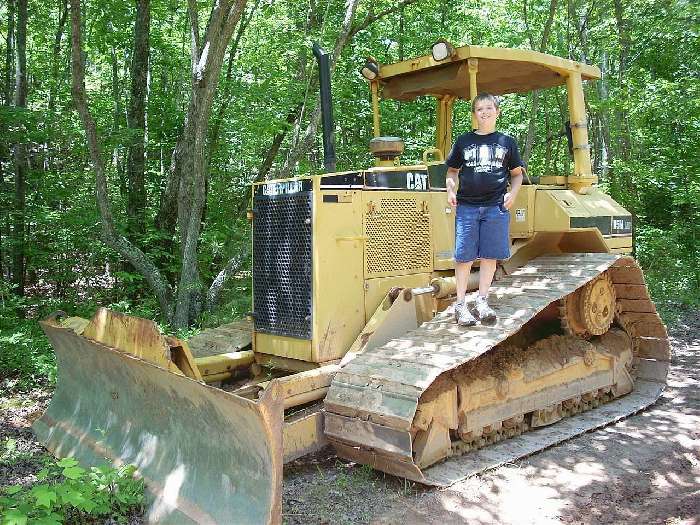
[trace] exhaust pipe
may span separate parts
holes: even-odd
[[[313,43],[313,52],[317,59],[319,67],[319,79],[322,116],[324,159],[324,167],[327,172],[334,172],[336,168],[336,160],[333,127],[333,119],[331,93],[331,86],[329,60],[328,54],[320,47],[318,43]]]

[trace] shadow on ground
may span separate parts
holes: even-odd
[[[680,525],[700,525],[700,312],[690,312],[672,333],[674,356],[667,389],[654,407],[614,425],[578,437],[513,464],[464,481],[444,490],[428,489],[357,465],[340,462],[331,453],[292,465],[285,470],[284,523],[372,523],[389,525],[470,523],[475,524],[613,524],[626,523]]]

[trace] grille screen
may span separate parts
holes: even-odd
[[[300,192],[295,194],[272,196],[256,196],[254,203],[253,246],[253,291],[255,328],[260,332],[307,339],[311,339],[312,255],[312,192]]]
[[[431,250],[429,214],[420,209],[416,198],[388,198],[371,203],[365,219],[366,251],[366,277],[387,272],[398,272],[425,271],[431,267]]]

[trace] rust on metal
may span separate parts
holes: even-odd
[[[153,523],[281,523],[282,445],[283,407],[277,385],[271,384],[258,401],[243,398],[173,373],[126,352],[77,334],[50,319],[40,323],[55,349],[58,365],[58,379],[54,396],[44,415],[34,423],[34,431],[52,453],[60,457],[74,457],[86,465],[133,463],[146,482],[151,502],[146,518]],[[132,344],[139,339],[113,335],[117,322],[110,324],[111,342]],[[145,329],[139,336],[157,345],[160,341]],[[134,326],[128,320],[123,326]]]

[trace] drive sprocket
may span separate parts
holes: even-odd
[[[601,335],[608,331],[614,320],[616,296],[614,287],[608,275],[604,274],[560,300],[560,315],[562,327],[569,334],[584,338],[589,338],[596,335]]]

